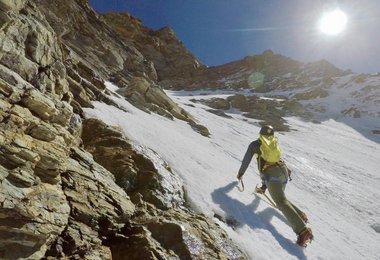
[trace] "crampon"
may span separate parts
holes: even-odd
[[[308,244],[310,244],[314,238],[311,228],[306,228],[298,235],[297,244],[300,246],[306,248]]]

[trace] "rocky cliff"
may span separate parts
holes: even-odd
[[[170,118],[176,117],[186,121],[196,130],[207,136],[207,130],[198,125],[192,117],[165,95],[158,82],[159,77],[171,77],[170,72],[147,58],[140,46],[124,41],[126,36],[114,29],[83,0],[56,1],[44,0],[0,0],[0,224],[0,259],[60,259],[245,259],[244,254],[232,244],[224,232],[210,220],[188,208],[183,186],[180,180],[157,154],[142,151],[133,146],[120,130],[93,119],[86,119],[82,109],[96,101],[118,106],[108,97],[112,94],[105,87],[104,80],[113,80],[121,89],[120,93],[146,112],[152,111]],[[174,37],[169,29],[152,33],[164,47],[163,53]],[[159,60],[164,63],[177,62],[167,60],[164,55]],[[186,62],[184,66],[198,66],[196,62]]]
[[[192,77],[195,71],[206,67],[200,64],[198,60],[191,54],[177,38],[174,31],[170,27],[165,27],[159,30],[154,31],[142,25],[140,21],[126,13],[108,13],[103,16],[106,21],[117,33],[124,41],[133,43],[136,47],[148,60],[152,61],[157,72],[158,77],[158,81],[179,79]]]
[[[336,108],[338,114],[355,118],[363,116],[379,117],[380,113],[372,104],[379,105],[379,75],[359,75],[341,71],[325,61],[311,64],[305,64],[274,54],[270,51],[221,66],[208,68],[200,64],[194,56],[186,50],[170,28],[153,31],[128,14],[97,14],[85,0],[0,0],[0,259],[64,259],[245,259],[244,255],[212,220],[192,210],[187,203],[184,187],[180,179],[159,155],[145,147],[135,147],[120,130],[93,119],[87,119],[83,109],[93,107],[93,102],[103,102],[121,109],[110,97],[116,94],[107,89],[104,81],[111,81],[118,86],[116,92],[138,108],[148,113],[154,113],[172,120],[183,120],[193,129],[206,137],[210,135],[206,127],[199,125],[191,115],[167,96],[163,88],[182,89],[243,90],[245,95],[233,92],[227,99],[197,100],[193,102],[203,102],[213,108],[212,112],[225,116],[230,108],[242,110],[245,116],[272,123],[277,129],[288,130],[285,119],[286,115],[295,115],[310,119],[317,113],[325,113],[331,103],[344,96],[343,103],[350,105]]]

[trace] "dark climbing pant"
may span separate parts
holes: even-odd
[[[283,167],[277,166],[273,166],[264,171],[264,175],[269,192],[273,200],[276,204],[279,210],[282,212],[289,222],[294,232],[298,235],[306,226],[301,217],[299,217],[303,214],[301,210],[289,201],[286,197],[284,192],[288,178],[288,174],[287,169],[284,165]]]

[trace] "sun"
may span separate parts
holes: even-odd
[[[318,27],[320,31],[321,32],[328,35],[336,35],[344,31],[346,27],[347,23],[347,16],[343,11],[339,10],[333,10],[335,11],[325,12],[319,22]]]

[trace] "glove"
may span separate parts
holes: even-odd
[[[264,184],[263,183],[261,187],[256,187],[255,189],[256,193],[263,194],[264,194],[267,188],[268,187]]]

